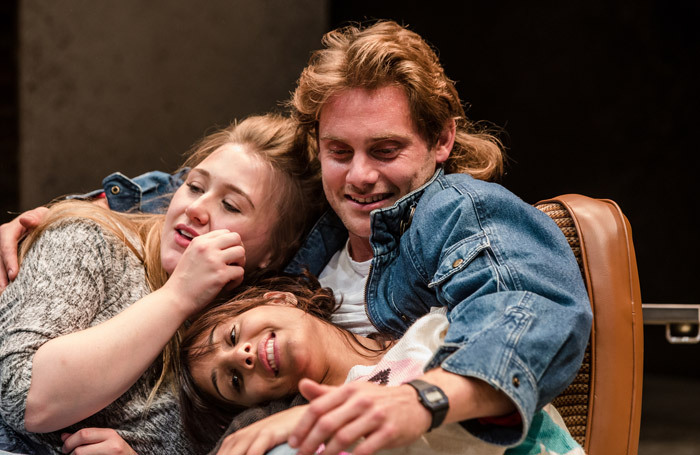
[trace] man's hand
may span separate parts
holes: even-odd
[[[63,433],[61,437],[64,443],[62,450],[63,453],[69,453],[77,455],[136,455],[136,453],[119,435],[115,430],[106,428],[85,428],[71,434],[67,433]]]
[[[48,210],[46,207],[39,207],[24,213],[7,223],[0,225],[0,292],[2,292],[12,280],[14,280],[18,272],[18,244],[21,239],[41,222]]]
[[[416,440],[429,429],[431,422],[431,415],[420,403],[416,392],[411,386],[387,387],[365,382],[353,382],[340,386],[325,386],[304,378],[300,383],[300,391],[311,403],[290,437],[289,445],[299,448],[299,455],[313,454],[323,442],[327,443],[323,454],[332,455],[348,449],[365,437],[351,452],[356,455],[371,454],[381,449],[405,446]]]
[[[303,405],[290,408],[258,421],[226,437],[216,455],[262,455],[274,447],[285,442],[298,422],[308,405]]]

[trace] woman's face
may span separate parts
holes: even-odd
[[[190,370],[196,385],[214,397],[243,406],[251,406],[297,392],[299,380],[306,377],[321,382],[328,369],[322,336],[325,332],[323,322],[295,307],[284,305],[268,305],[254,308],[216,325],[210,330],[201,334],[194,344],[195,348],[211,346],[210,352],[200,356],[194,356],[190,362]]]
[[[264,267],[270,258],[269,237],[272,220],[276,219],[274,205],[270,196],[270,174],[273,170],[255,154],[249,151],[246,145],[226,144],[215,151],[189,172],[185,183],[175,192],[167,212],[161,236],[161,261],[166,272],[170,275],[193,238],[216,229],[227,229],[241,236],[246,255],[246,270]]]

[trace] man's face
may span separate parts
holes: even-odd
[[[400,198],[424,184],[435,172],[437,164],[446,161],[453,142],[440,140],[435,147],[430,147],[418,132],[411,118],[407,96],[400,87],[386,86],[375,90],[355,88],[342,91],[330,98],[321,111],[319,121],[319,157],[322,169],[322,177],[325,194],[331,206],[339,216],[350,233],[351,250],[354,242],[362,241],[367,243],[370,235],[370,211],[390,206]]]

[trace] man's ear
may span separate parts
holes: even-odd
[[[268,304],[285,305],[292,306],[296,306],[298,302],[296,296],[289,292],[275,291],[271,291],[264,294],[262,297],[269,300]]]
[[[449,119],[441,133],[435,146],[435,156],[437,164],[443,163],[448,159],[454,144],[456,132],[456,123],[454,119]]]

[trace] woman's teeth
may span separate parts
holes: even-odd
[[[277,366],[275,361],[274,350],[274,343],[275,337],[273,336],[267,341],[266,346],[266,351],[268,363],[275,373],[277,373]]]
[[[193,239],[193,236],[189,233],[183,230],[177,229],[177,231],[180,235],[189,239]]]

